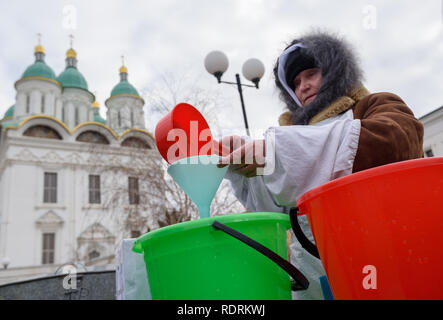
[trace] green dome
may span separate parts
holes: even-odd
[[[53,71],[45,62],[41,61],[36,61],[35,63],[28,67],[25,71],[22,76],[22,78],[29,77],[42,77],[51,79],[56,80],[56,77],[54,72]]]
[[[139,96],[139,95],[137,91],[130,83],[125,80],[121,80],[112,90],[111,93],[111,97],[117,95],[124,94],[128,94],[132,95]]]
[[[96,113],[98,114],[94,114],[94,122],[98,122],[104,124],[106,124],[105,118],[104,120],[100,115],[101,114]]]
[[[74,67],[68,67],[57,77],[57,81],[59,81],[63,87],[69,87],[80,88],[86,90],[88,90],[88,86],[86,81],[82,74]]]
[[[15,105],[13,105],[5,112],[4,117],[4,118],[8,118],[10,117],[12,118],[14,113],[14,109]]]

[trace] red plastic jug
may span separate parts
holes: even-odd
[[[163,158],[170,164],[182,158],[200,155],[223,154],[229,153],[227,149],[223,148],[218,142],[213,139],[208,123],[200,112],[196,108],[189,104],[185,103],[180,103],[173,108],[167,115],[158,122],[155,131],[155,135],[157,147]]]

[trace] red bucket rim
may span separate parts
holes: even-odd
[[[430,158],[423,158],[403,161],[380,166],[355,173],[330,181],[306,192],[297,201],[297,206],[299,206],[303,203],[312,199],[326,192],[349,184],[387,174],[405,170],[423,167],[434,166],[443,164],[443,157],[434,157]]]

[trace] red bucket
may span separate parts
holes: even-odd
[[[299,214],[306,214],[335,299],[443,299],[443,157],[411,160],[395,163],[363,171],[329,182],[306,193],[298,200]]]

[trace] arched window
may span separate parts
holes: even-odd
[[[30,112],[30,95],[26,95],[26,113],[29,114]]]
[[[41,113],[44,114],[45,112],[45,98],[44,94],[42,94],[41,101]]]
[[[131,121],[131,128],[134,127],[134,115],[132,110],[130,111]]]
[[[66,123],[65,122],[65,108],[63,105],[61,109],[63,110],[61,110],[62,112],[62,122]]]
[[[62,138],[59,133],[55,130],[47,126],[40,125],[36,125],[27,129],[22,135],[27,136],[41,138],[53,139],[62,140]]]
[[[151,149],[150,145],[142,139],[134,137],[130,137],[126,139],[121,143],[121,146],[126,147],[138,148],[145,149]]]
[[[118,127],[121,127],[121,115],[119,111],[117,112],[118,118]]]
[[[79,111],[77,106],[75,109],[75,125],[76,127],[79,123]]]
[[[94,250],[92,251],[88,254],[89,261],[90,260],[92,260],[100,257],[100,252],[96,251],[98,250]]]
[[[76,140],[82,142],[92,143],[99,144],[109,144],[109,142],[108,140],[105,136],[98,132],[89,130],[89,131],[82,132],[77,138]]]

